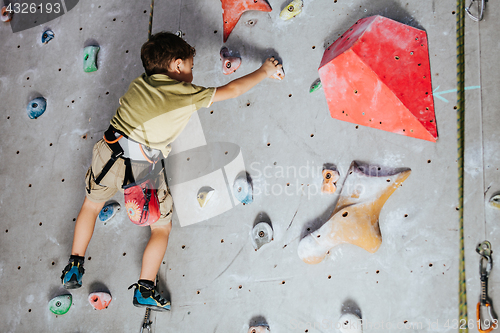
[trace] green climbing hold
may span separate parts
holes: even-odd
[[[311,85],[310,90],[309,92],[312,93],[316,91],[320,88],[322,87],[322,83],[321,83],[320,79],[318,79]]]
[[[83,61],[84,72],[92,72],[97,71],[97,55],[100,49],[99,46],[88,46],[84,48],[84,63]]]
[[[61,315],[66,314],[69,310],[72,304],[72,296],[71,294],[68,294],[64,295],[56,296],[49,301],[49,310],[53,313],[57,315]]]

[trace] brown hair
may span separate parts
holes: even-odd
[[[151,36],[149,40],[141,46],[141,59],[147,75],[151,75],[161,73],[166,73],[170,63],[178,59],[185,60],[195,55],[195,49],[181,38],[174,34],[169,32],[160,32]]]

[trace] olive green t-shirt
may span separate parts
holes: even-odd
[[[171,150],[170,143],[175,140],[185,127],[192,114],[201,108],[211,106],[216,88],[207,88],[184,82],[180,82],[162,74],[156,74],[149,76],[144,74],[132,81],[127,91],[120,99],[120,105],[110,122],[113,127],[133,140],[153,148],[161,150],[165,158]]]

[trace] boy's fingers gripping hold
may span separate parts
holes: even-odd
[[[276,79],[281,80],[284,78],[284,73],[281,65],[278,60],[277,60],[273,57],[271,57],[266,60],[262,67],[266,70],[266,75],[267,73],[268,77]]]
[[[282,65],[281,63],[280,65],[278,60],[274,60],[273,63],[275,67],[275,71],[274,72],[270,77],[274,79],[281,80],[283,80],[285,76]]]

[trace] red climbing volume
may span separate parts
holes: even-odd
[[[330,113],[333,118],[416,138],[435,142],[438,136],[437,132],[432,91],[431,76],[426,32],[377,15],[365,18],[358,21],[326,50],[319,68],[319,73],[324,89]]]
[[[271,12],[272,8],[266,0],[221,0],[222,4],[223,16],[223,40],[225,44],[230,34],[236,25],[244,11],[255,10],[267,12]]]

